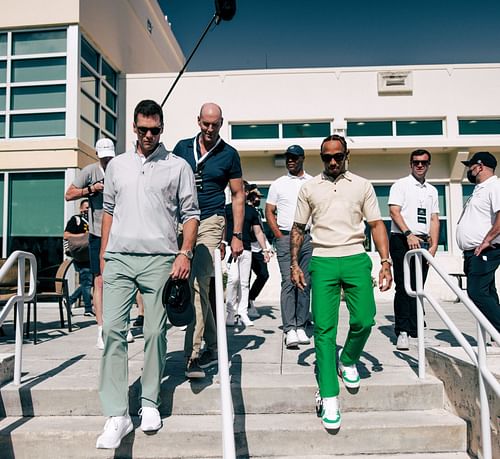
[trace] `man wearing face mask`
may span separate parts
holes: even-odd
[[[396,181],[391,187],[388,201],[391,219],[390,253],[394,264],[394,277],[395,285],[394,308],[396,346],[398,350],[409,350],[409,337],[417,338],[417,307],[416,298],[410,297],[406,292],[404,284],[404,256],[411,249],[426,248],[433,257],[437,251],[439,235],[439,209],[437,189],[426,181],[426,176],[429,170],[431,162],[431,154],[427,150],[419,149],[412,152],[410,156],[410,174]],[[411,263],[411,285],[415,288],[415,278],[414,259]],[[428,269],[428,264],[423,262],[422,270],[424,283],[427,277]]]
[[[495,285],[495,273],[500,263],[500,182],[495,174],[497,163],[496,158],[488,152],[479,152],[474,154],[470,160],[461,162],[468,168],[467,177],[475,186],[472,194],[465,205],[458,223],[456,236],[458,245],[463,252],[464,260],[464,272],[467,278],[467,293],[471,299],[496,329],[500,333],[500,310],[499,301]]]

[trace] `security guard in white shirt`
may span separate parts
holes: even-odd
[[[398,180],[392,185],[388,202],[392,221],[391,225],[390,252],[394,266],[395,295],[394,300],[395,331],[398,350],[409,350],[409,337],[417,337],[417,312],[416,299],[407,295],[404,285],[403,260],[406,253],[410,250],[420,248],[425,248],[434,256],[437,250],[439,235],[439,210],[437,189],[425,180],[431,161],[431,154],[426,150],[420,149],[412,152],[410,156],[410,175]],[[428,267],[424,262],[423,271],[423,279],[425,283]],[[414,264],[410,269],[413,274],[411,280],[412,285],[415,286]]]
[[[466,203],[458,223],[456,236],[459,247],[463,250],[464,260],[464,272],[467,277],[467,292],[471,299],[496,329],[500,333],[500,306],[495,284],[495,273],[500,263],[500,182],[494,172],[498,161],[488,152],[479,152],[474,154],[470,160],[461,162],[468,168],[467,177],[470,182],[476,185],[472,194]]]

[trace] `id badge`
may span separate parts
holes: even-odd
[[[426,208],[422,208],[421,207],[417,208],[417,221],[418,223],[427,224],[427,215],[426,217],[427,212]]]

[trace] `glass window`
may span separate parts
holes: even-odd
[[[231,127],[232,139],[265,139],[278,138],[279,134],[279,128],[278,124],[250,124],[248,125],[232,125]]]
[[[81,119],[80,128],[80,138],[89,145],[94,146],[96,142],[98,134],[98,129],[83,119]]]
[[[392,125],[392,121],[353,121],[351,122],[347,122],[347,136],[355,137],[358,136],[393,136]]]
[[[116,89],[117,77],[116,73],[108,63],[103,59],[102,62],[102,74],[105,81],[111,86],[115,89]]]
[[[98,104],[84,93],[82,92],[80,96],[81,108],[81,114],[86,117],[87,120],[93,121],[97,120],[98,114]]]
[[[98,91],[97,78],[88,70],[86,66],[82,64],[81,69],[80,84],[82,89],[83,89],[88,93],[97,97],[98,97]]]
[[[5,111],[6,109],[6,89],[4,88],[0,88],[0,111]]]
[[[66,30],[53,30],[49,31],[23,32],[16,32],[12,34],[13,46],[13,55],[38,54],[61,52],[66,52]]]
[[[500,134],[500,119],[485,119],[481,120],[471,119],[460,119],[459,122],[459,135],[481,135],[496,134]]]
[[[12,82],[31,82],[38,81],[61,80],[66,80],[66,58],[62,57],[60,58],[30,59],[22,60],[12,60]]]
[[[11,90],[11,109],[15,110],[19,110],[53,108],[65,108],[66,94],[65,85],[54,85],[52,86],[41,86],[13,87]]]
[[[116,118],[104,110],[101,110],[101,119],[104,119],[104,126],[107,131],[113,134],[116,134]]]
[[[99,55],[94,49],[86,40],[82,38],[81,43],[81,56],[95,71],[99,72]]]
[[[445,216],[447,215],[446,200],[446,186],[444,185],[434,184],[438,192],[438,200],[440,213],[440,217]]]
[[[443,135],[443,124],[442,120],[411,120],[409,121],[396,121],[396,135],[401,136],[409,136],[432,135]]]
[[[103,85],[102,84],[101,98],[101,102],[107,106],[107,107],[113,111],[116,111],[116,97],[113,92],[112,92]]]
[[[3,232],[3,212],[4,192],[4,174],[0,174],[0,210],[2,210],[0,213],[0,243],[1,243]],[[1,247],[0,249],[0,256],[1,254]]]
[[[465,204],[471,195],[472,195],[475,185],[469,184],[462,184],[462,191],[463,205],[465,205]]]
[[[390,190],[391,186],[389,185],[376,185],[374,187],[378,202],[382,217],[383,218],[389,218],[390,220],[390,215],[388,203]]]
[[[0,61],[0,83],[6,83],[6,62],[4,61]]]
[[[283,138],[292,138],[315,137],[319,137],[324,138],[330,134],[330,123],[326,122],[322,123],[283,123]]]
[[[1,115],[0,116],[0,138],[5,138],[5,116]],[[0,205],[0,211],[2,207]]]
[[[65,135],[65,113],[41,113],[39,114],[28,114],[12,115],[10,119],[10,135],[12,138],[27,137],[36,137],[59,136]]]
[[[5,33],[1,33],[0,36],[0,56],[6,56],[7,54],[7,34]]]

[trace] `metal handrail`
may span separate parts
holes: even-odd
[[[232,400],[230,383],[228,350],[225,321],[225,314],[224,297],[222,273],[222,265],[220,255],[220,249],[215,249],[214,254],[215,286],[216,288],[216,312],[218,355],[218,362],[221,397],[222,430],[223,450],[223,459],[235,459],[234,420],[233,404]]]
[[[16,316],[15,349],[14,376],[14,384],[19,386],[21,381],[22,359],[23,330],[24,322],[24,303],[32,301],[36,293],[36,279],[37,265],[35,257],[32,253],[21,251],[14,251],[8,258],[4,264],[0,269],[0,282],[7,273],[14,265],[17,261],[17,294],[12,296],[3,307],[0,316],[0,326],[1,326],[12,308],[16,305]],[[25,291],[25,264],[27,259],[30,263],[30,278],[28,292]]]
[[[418,375],[420,379],[425,379],[425,353],[424,330],[424,311],[423,304],[425,298],[442,320],[465,351],[478,371],[482,444],[482,458],[487,459],[492,459],[490,420],[490,413],[485,383],[486,381],[491,388],[500,398],[500,384],[487,366],[484,332],[488,333],[495,342],[500,345],[500,334],[486,318],[464,291],[459,288],[452,279],[437,263],[434,257],[426,249],[415,249],[406,253],[404,260],[404,283],[407,294],[417,299],[418,361]],[[473,348],[445,311],[430,294],[423,289],[422,256],[461,301],[473,316],[477,324],[477,351]],[[412,288],[410,273],[410,260],[413,256],[415,260],[415,292]]]

